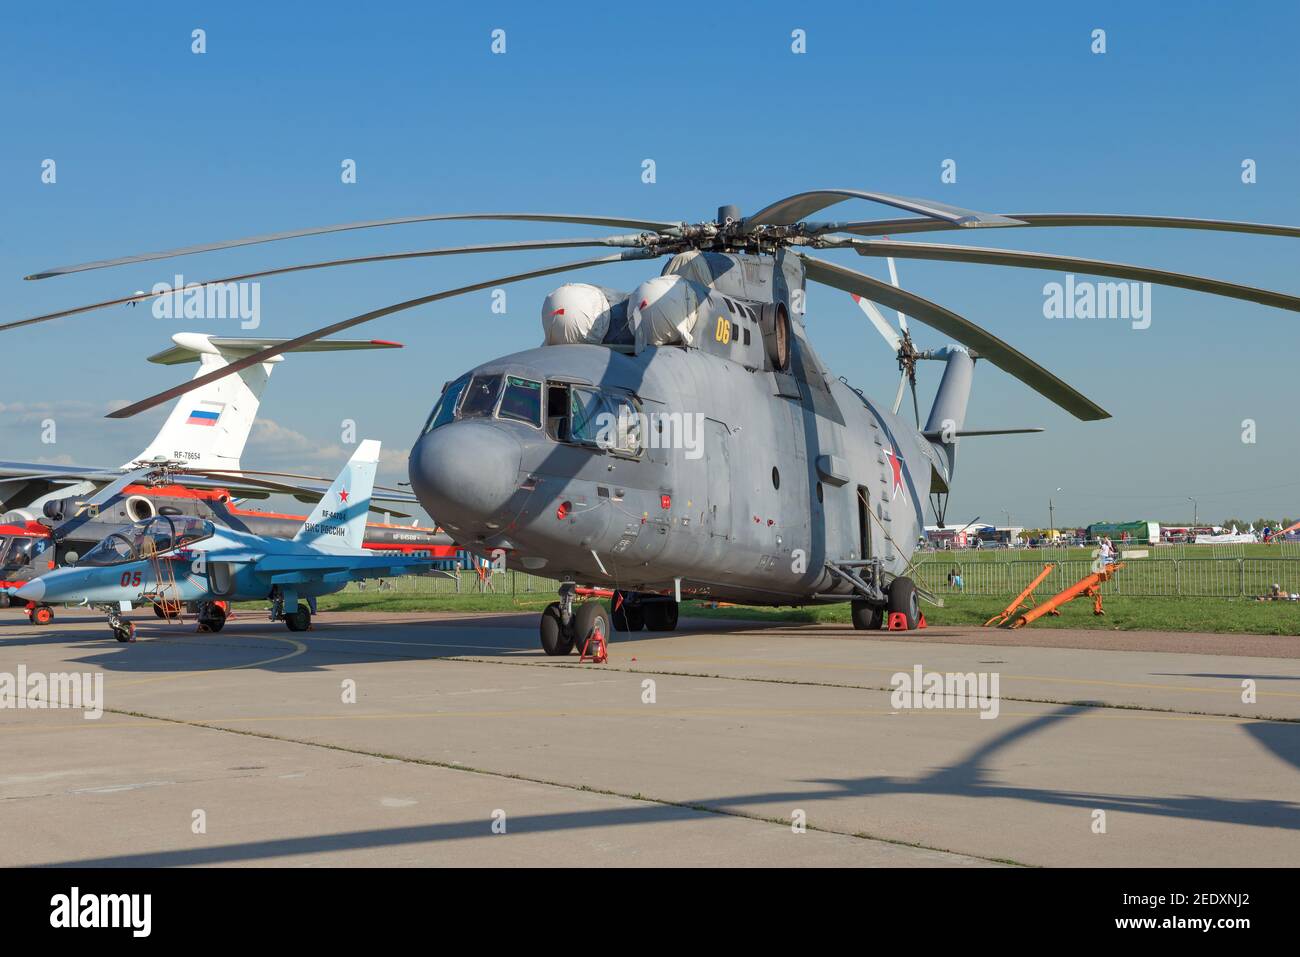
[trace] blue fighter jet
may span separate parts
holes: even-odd
[[[311,608],[303,600],[339,591],[350,581],[432,571],[431,560],[377,552],[361,548],[381,443],[365,439],[292,540],[268,538],[223,527],[196,517],[160,515],[123,527],[102,540],[76,563],[30,581],[16,592],[17,598],[46,603],[77,602],[104,608],[114,637],[124,642],[134,639],[134,625],[120,616],[134,604],[152,604],[170,617],[184,607],[197,616],[200,631],[220,631],[231,602],[266,599],[271,602],[270,619],[283,621],[291,631],[305,631],[311,626]]]

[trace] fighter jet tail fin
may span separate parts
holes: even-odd
[[[381,445],[380,441],[367,439],[361,442],[356,451],[294,537],[294,541],[328,549],[340,548],[361,549]]]

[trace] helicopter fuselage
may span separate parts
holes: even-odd
[[[704,303],[692,344],[650,346],[632,354],[600,344],[549,345],[493,360],[450,383],[411,453],[411,484],[426,508],[464,547],[561,580],[614,589],[682,594],[758,604],[791,605],[850,599],[852,588],[826,564],[878,559],[885,578],[904,573],[923,526],[922,509],[935,469],[945,476],[943,458],[914,426],[874,404],[826,370],[794,321],[785,372],[766,359],[762,330],[753,310],[721,302]],[[593,408],[606,411],[604,442],[591,422]]]

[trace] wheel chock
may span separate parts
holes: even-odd
[[[607,663],[607,645],[602,632],[596,631],[592,636],[588,638],[581,650],[579,663],[590,661],[594,663]]]
[[[903,612],[890,612],[888,620],[887,630],[892,631],[909,631],[907,623],[907,615]]]
[[[919,618],[917,626],[918,630],[926,629],[928,626],[923,612],[919,612]]]

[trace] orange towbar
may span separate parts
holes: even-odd
[[[1009,626],[1013,629],[1019,628],[1031,623],[1043,615],[1055,612],[1057,608],[1081,596],[1092,597],[1094,604],[1094,614],[1100,615],[1104,614],[1099,586],[1110,579],[1117,571],[1124,567],[1124,562],[1105,566],[1102,571],[1092,573],[1042,604],[1017,617]]]
[[[1016,598],[1000,613],[985,622],[985,627],[993,625],[1001,626],[1030,596],[1035,589],[1056,567],[1054,563],[1047,563],[1042,570]]]

